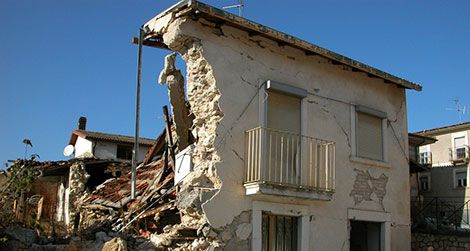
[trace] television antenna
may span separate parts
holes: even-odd
[[[238,4],[234,4],[222,7],[224,10],[227,9],[238,8],[240,18],[241,17],[243,16],[244,0],[238,0]]]
[[[453,101],[455,104],[455,108],[448,108],[445,110],[456,111],[458,113],[459,119],[459,123],[462,123],[462,116],[463,116],[467,113],[468,109],[468,107],[464,105],[461,104],[459,98],[455,98]]]

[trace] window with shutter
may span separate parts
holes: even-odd
[[[457,159],[460,159],[465,158],[465,138],[463,135],[462,137],[458,137],[454,138],[454,144],[455,152]]]
[[[357,124],[356,133],[357,155],[359,157],[382,161],[384,160],[383,133],[383,118],[378,117],[371,114],[361,112],[357,112],[356,116]]]

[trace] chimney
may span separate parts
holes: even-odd
[[[78,129],[81,130],[86,130],[86,124],[87,120],[85,116],[84,118],[83,116],[79,118],[78,123]]]

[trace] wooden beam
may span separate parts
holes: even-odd
[[[171,159],[170,161],[171,161],[173,171],[174,171],[175,165],[175,156],[173,140],[171,130],[171,124],[168,112],[168,108],[165,104],[165,106],[163,106],[163,110],[166,127],[167,142],[168,142]]]
[[[164,149],[165,142],[164,138],[165,140],[166,133],[164,132],[162,132],[159,137],[156,138],[153,144],[149,150],[147,152],[143,162],[144,165],[148,164],[155,156],[162,153]]]
[[[160,41],[155,40],[151,40],[148,39],[144,40],[142,44],[145,46],[154,47],[152,48],[157,48],[161,49],[170,50],[167,46],[167,45]],[[131,43],[134,44],[138,44],[138,38],[136,37],[132,37],[131,39]]]

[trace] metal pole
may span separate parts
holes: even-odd
[[[137,81],[136,102],[135,135],[134,142],[134,146],[132,159],[131,184],[131,199],[135,199],[136,195],[136,170],[138,158],[139,150],[139,144],[138,140],[139,136],[140,112],[140,102],[141,82],[141,78],[142,56],[142,47],[144,32],[142,28],[140,28],[139,31],[138,52]]]

